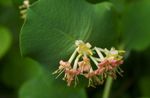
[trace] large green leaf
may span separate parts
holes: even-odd
[[[23,55],[26,55],[38,60],[39,61],[46,64],[57,65],[58,61],[63,58],[64,58],[72,52],[75,46],[74,45],[75,40],[82,39],[80,40],[88,41],[94,45],[105,47],[110,47],[117,41],[116,36],[115,20],[116,16],[111,3],[106,2],[98,4],[91,4],[89,3],[85,0],[40,0],[37,2],[28,9],[28,13],[27,18],[23,27],[21,31],[21,51]]]
[[[0,58],[2,58],[9,48],[11,44],[11,38],[12,40],[10,32],[7,28],[1,27],[0,28]]]
[[[142,50],[148,47],[149,45],[150,47],[150,18],[149,20],[150,14],[150,1],[148,0],[141,0],[134,3],[131,3],[127,8],[124,14],[123,15],[123,22],[124,20],[123,24],[124,34],[123,36],[125,44],[126,44],[126,48],[130,49],[141,50]]]
[[[126,0],[109,0],[110,2],[114,4],[115,8],[115,9],[118,13],[119,14],[120,14],[124,11]]]
[[[29,81],[24,84],[20,90],[19,97],[20,98],[86,98],[86,95],[84,89],[78,88],[67,87],[64,85],[57,84],[57,83],[52,81],[49,77],[49,75],[47,78],[47,75],[42,76],[44,77],[40,77],[36,79]]]
[[[86,0],[89,2],[94,4],[106,1],[109,1],[107,0]]]

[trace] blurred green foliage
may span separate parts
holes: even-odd
[[[57,63],[60,58],[64,58],[69,54],[73,47],[72,44],[76,38],[80,38],[84,40],[89,41],[93,44],[98,45],[104,47],[118,46],[120,48],[124,48],[127,52],[125,58],[125,63],[121,66],[124,70],[124,77],[120,78],[119,76],[113,83],[110,98],[150,98],[150,69],[150,8],[150,0],[81,0],[71,0],[68,2],[68,0],[41,0],[34,4],[28,11],[28,16],[23,28],[21,32],[21,43],[19,41],[19,37],[21,28],[24,21],[20,17],[20,12],[18,7],[22,4],[23,0],[0,0],[0,98],[60,98],[58,97],[67,98],[101,98],[103,90],[103,85],[97,87],[97,88],[75,87],[67,87],[64,81],[60,80],[55,80],[51,73],[55,68],[56,70]],[[71,36],[64,33],[67,37],[55,30],[54,26],[65,31],[66,32],[71,32]],[[31,58],[22,57],[19,48],[19,44],[21,44],[21,53],[31,57]],[[32,4],[36,0],[31,0]],[[73,41],[70,37],[74,37]],[[55,47],[57,43],[59,47]],[[67,7],[63,8],[64,4]],[[68,3],[72,1],[72,4]],[[52,32],[54,32],[52,36]],[[55,3],[51,2],[54,1]]]
[[[0,46],[1,44],[0,53],[0,58],[2,58],[5,54],[9,48],[11,44],[11,38],[12,40],[11,35],[10,30],[9,32],[6,28],[0,27],[0,36],[1,34],[0,39]]]
[[[35,78],[43,74],[43,71],[41,65],[36,62],[28,58],[23,58],[20,56],[18,50],[17,52],[11,51],[11,53],[9,53],[9,55],[7,59],[10,62],[6,62],[4,66],[3,65],[2,76],[2,81],[4,81],[6,85],[7,85],[13,88],[17,89],[21,88],[20,87],[24,82],[25,81]]]
[[[19,93],[19,97],[22,98],[58,98],[62,97],[69,98],[87,98],[86,95],[84,88],[81,89],[72,87],[67,87],[64,85],[60,85],[59,83],[55,82],[52,81],[49,77],[49,75],[44,74],[44,75],[36,79],[34,79],[25,83],[22,87]]]

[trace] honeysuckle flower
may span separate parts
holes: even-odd
[[[67,82],[67,85],[70,86],[72,81],[75,80],[75,86],[77,83],[77,79],[78,81],[77,75],[81,74],[80,73],[80,71],[73,69],[69,69],[71,70],[67,70],[65,71],[65,75],[63,79],[64,80],[68,81]]]
[[[98,75],[102,75],[104,73],[105,67],[99,67],[99,68],[95,70],[95,74]]]
[[[121,71],[119,65],[123,64],[123,59],[122,61],[123,57],[122,54],[125,52],[120,50],[116,50],[113,48],[112,47],[110,51],[106,49],[102,50],[104,49],[99,49],[99,52],[102,52],[107,56],[103,57],[103,58],[99,64],[100,69],[101,68],[105,68],[104,72],[105,70],[105,74],[106,73],[111,76],[113,76],[113,78],[116,78],[116,72],[120,74],[121,76],[122,74],[121,75],[122,69]]]
[[[103,83],[104,82],[100,80],[98,76],[95,75],[89,78],[88,88],[89,87],[92,86],[90,87],[95,87],[95,86]]]
[[[78,62],[79,68],[78,68],[82,73],[85,72],[89,72],[91,67],[90,60],[87,56],[84,56],[83,59],[83,61]]]
[[[105,49],[107,48],[103,49],[99,48],[99,51],[103,52],[106,56],[108,58],[112,58],[116,60],[120,60],[123,59],[123,54],[124,56],[125,51],[121,50],[117,50],[114,48],[109,49],[111,50]]]
[[[24,0],[23,3],[23,5],[19,6],[19,8],[21,11],[20,10],[21,18],[25,19],[26,18],[26,14],[28,7],[29,9],[30,4],[29,0]]]
[[[69,62],[66,62],[62,60],[59,62],[60,65],[58,69],[58,71],[57,69],[54,73],[53,71],[53,74],[59,73],[59,74],[57,77],[55,78],[60,77],[58,76],[61,75],[64,71],[72,69],[71,68],[71,66]]]
[[[89,48],[91,48],[91,44],[89,43],[85,43],[81,40],[77,40],[75,43],[78,48],[78,53],[84,55],[93,55],[93,53],[91,49]]]
[[[53,74],[58,74],[58,76],[56,78],[60,76],[60,75],[64,73],[64,75],[63,80],[67,81],[67,85],[70,86],[74,80],[74,84],[76,85],[79,80],[78,79],[78,75],[82,75],[83,76],[89,80],[88,86],[96,87],[95,86],[95,85],[102,84],[107,77],[110,76],[114,78],[114,80],[117,76],[116,73],[120,74],[121,76],[122,71],[120,67],[121,64],[123,64],[123,54],[126,52],[122,50],[117,50],[114,48],[109,49],[111,50],[105,49],[107,48],[104,49],[97,47],[92,48],[91,44],[89,43],[85,43],[81,40],[77,40],[75,43],[76,47],[75,51],[72,54],[68,61],[66,61],[60,60],[59,64],[60,64],[58,68]]]
[[[64,69],[71,68],[71,66],[69,62],[64,62],[62,59],[59,64],[60,64],[59,69]]]
[[[104,82],[103,78],[103,74],[102,73],[100,74],[97,73],[97,70],[95,70],[95,71],[91,68],[89,73],[84,75],[87,79],[89,79],[88,87],[93,86],[91,87],[95,87],[95,86],[103,83]]]
[[[23,3],[23,5],[19,6],[20,9],[27,8],[31,5],[29,5],[29,0],[24,0]]]

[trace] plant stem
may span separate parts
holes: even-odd
[[[105,86],[102,98],[109,98],[111,87],[113,81],[112,77],[108,76]]]

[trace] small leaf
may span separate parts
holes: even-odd
[[[2,58],[8,50],[11,44],[11,38],[12,40],[10,32],[7,28],[1,27],[0,28],[0,58]]]

